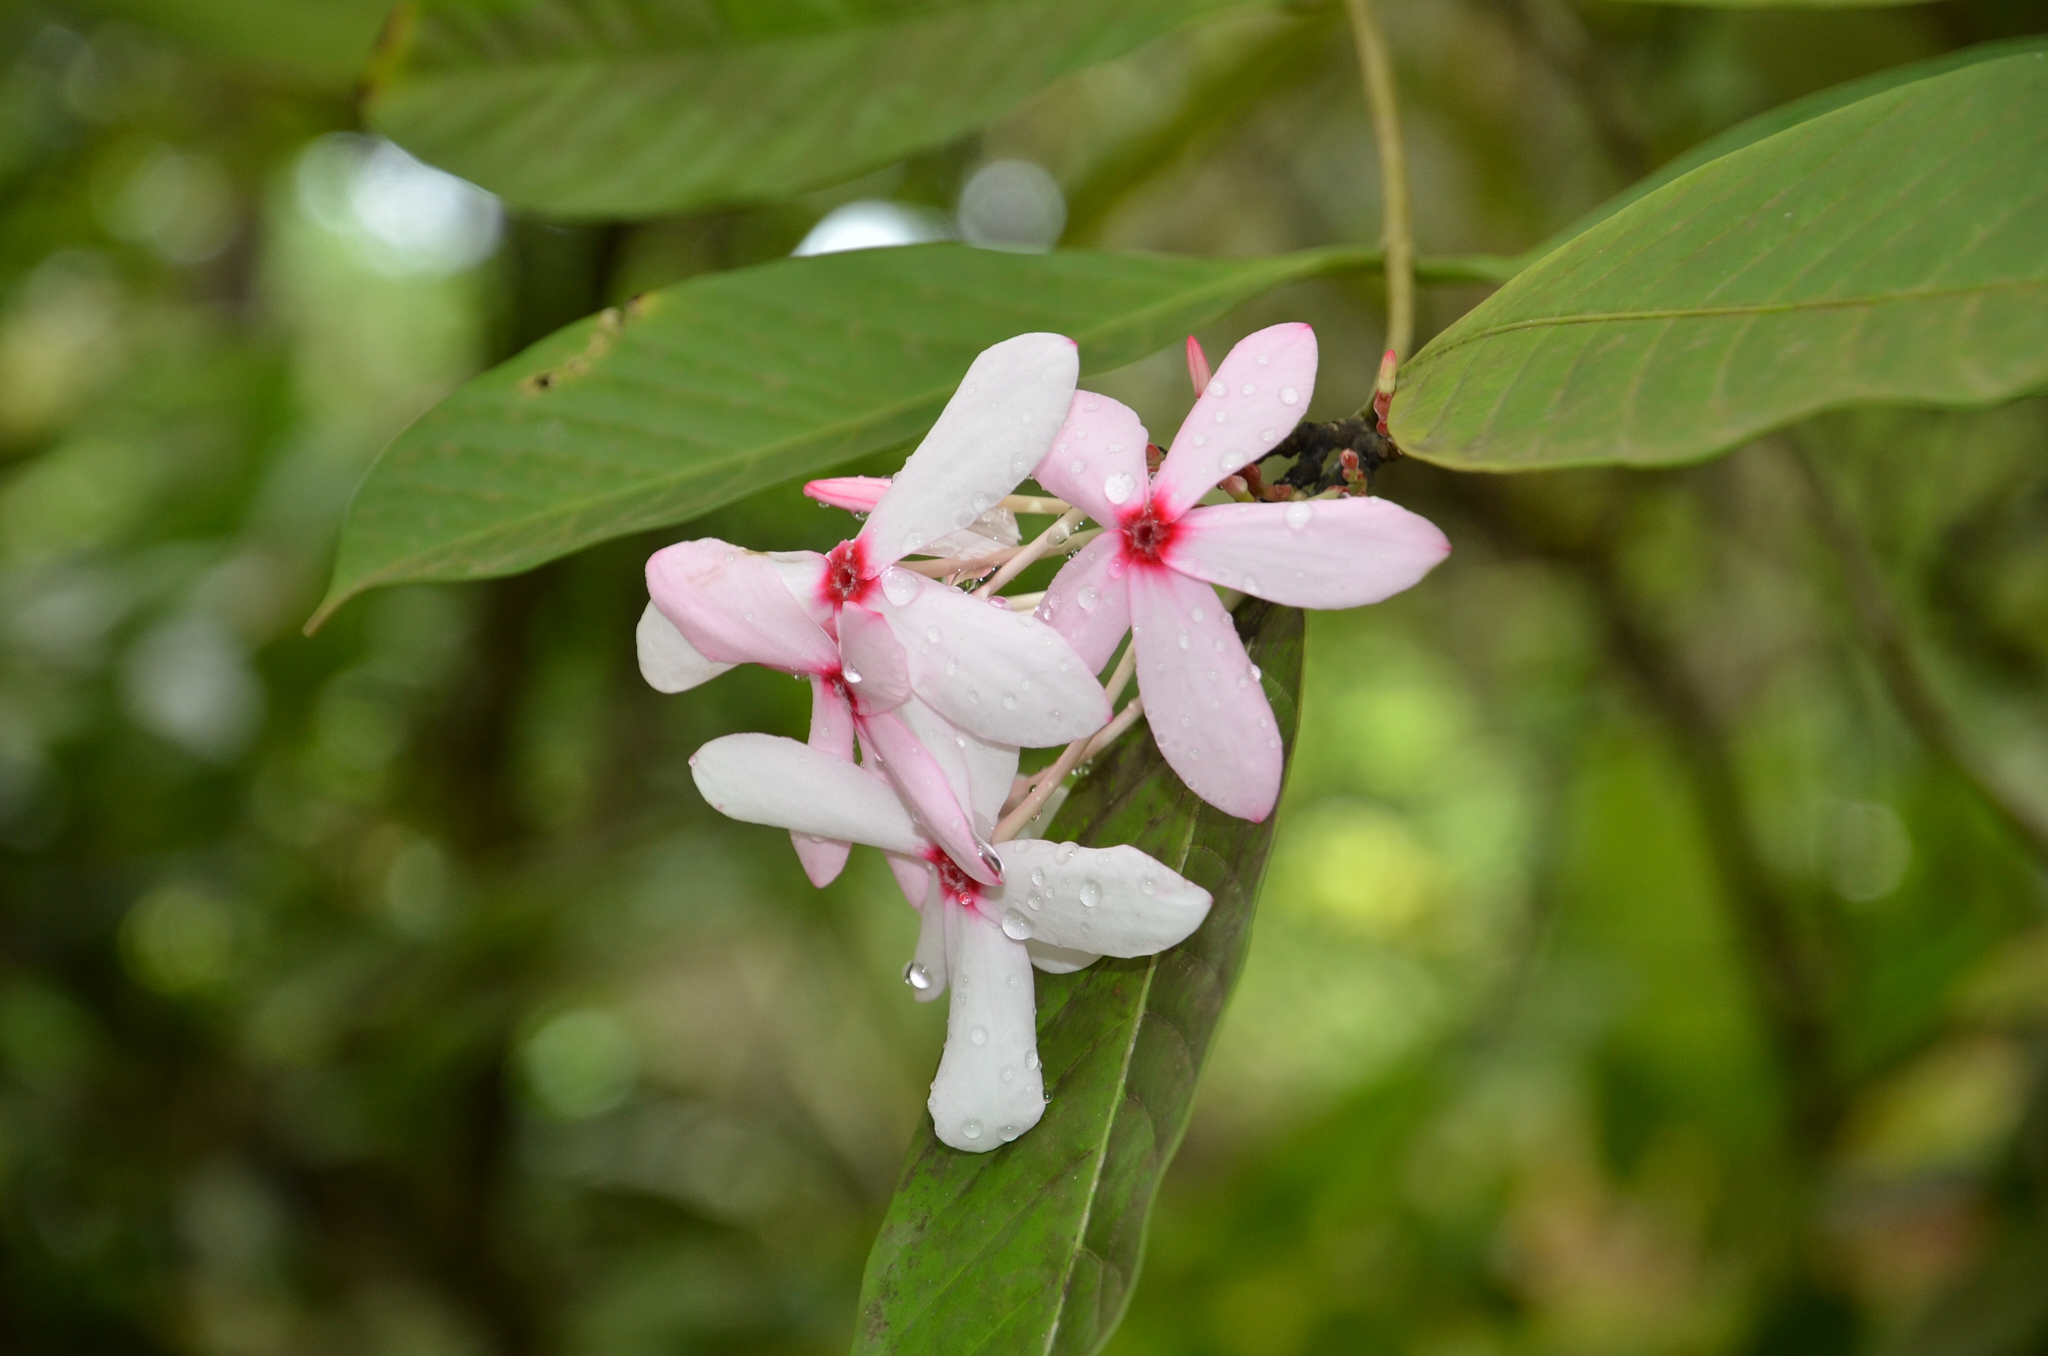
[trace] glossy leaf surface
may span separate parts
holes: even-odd
[[[1102,961],[1078,974],[1037,977],[1039,1041],[1050,1102],[1042,1122],[1022,1139],[987,1154],[962,1154],[940,1144],[924,1120],[868,1265],[854,1350],[898,1356],[1094,1352],[1115,1328],[1135,1283],[1153,1196],[1185,1128],[1202,1063],[1243,960],[1274,824],[1238,820],[1199,802],[1167,768],[1142,723],[1094,767],[1062,809],[1051,834],[1092,846],[1131,842],[1213,893],[1210,917],[1187,941],[1153,958]],[[1237,618],[1291,754],[1300,688],[1303,614],[1248,599]]]
[[[1067,0],[843,0],[758,0],[712,7],[689,0],[539,0],[511,7],[445,3],[407,8],[378,67],[368,112],[375,126],[421,157],[473,180],[521,206],[570,217],[636,217],[781,196],[841,181],[979,127],[1067,73],[1123,54],[1196,16],[1243,0],[1131,0],[1115,5],[1072,4]]]
[[[399,437],[371,468],[351,507],[323,615],[366,587],[407,581],[469,579],[517,572],[614,536],[684,520],[767,487],[920,437],[980,349],[1018,333],[1050,329],[1078,340],[1085,372],[1110,369],[1142,357],[1280,282],[1377,259],[1370,251],[1317,251],[1260,260],[1207,260],[1154,255],[1066,252],[1037,256],[937,245],[817,256],[700,277],[568,327],[463,387]]]
[[[1662,464],[1708,457],[1809,413],[1862,402],[1984,405],[2048,385],[2048,52],[2034,50],[1905,85],[1804,123],[1720,159],[1650,194],[1529,268],[1430,343],[1407,367],[1393,410],[1393,434],[1407,452],[1448,466],[1502,470],[1604,463]]]

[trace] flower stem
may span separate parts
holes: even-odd
[[[1135,700],[1095,734],[1074,741],[1064,749],[1058,759],[1031,779],[1027,794],[999,823],[993,836],[995,842],[1009,841],[1030,823],[1068,774],[1097,749],[1099,744],[1106,745],[1105,734],[1112,740],[1123,732],[1134,718],[1132,707],[1142,711],[1141,701]],[[1103,689],[1112,705],[1128,684],[1136,668],[1135,643],[1130,644]]]
[[[1412,230],[1409,182],[1391,54],[1371,0],[1346,0],[1374,128],[1382,186],[1386,281],[1388,294],[1387,346],[1399,360],[1408,357],[1413,343],[1415,323],[1415,250]],[[1392,379],[1383,369],[1383,382]]]
[[[1068,512],[1071,506],[1064,501],[1056,498],[1012,494],[1004,498],[998,506],[1013,513],[1039,515],[1057,516]]]
[[[980,598],[989,597],[1028,567],[1054,549],[1064,546],[1072,537],[1075,529],[1086,516],[1081,509],[1069,509],[1038,537],[1012,554],[996,573],[976,590],[974,596]]]
[[[983,575],[1012,559],[1016,554],[1032,546],[1015,548],[1002,548],[974,558],[946,557],[899,561],[897,567],[932,578],[942,579],[951,576],[976,577]],[[1091,529],[1084,532],[1074,533],[1059,545],[1078,547],[1091,541],[1100,534],[1100,529]]]

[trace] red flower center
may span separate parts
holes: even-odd
[[[943,897],[952,901],[971,906],[978,901],[981,888],[980,884],[967,875],[948,857],[942,853],[933,853],[933,860]]]
[[[1156,503],[1148,502],[1142,510],[1122,527],[1130,556],[1156,565],[1175,534],[1176,523],[1160,516]]]
[[[826,601],[835,607],[861,602],[875,582],[866,569],[864,544],[858,539],[841,541],[826,557],[826,569],[822,587]]]

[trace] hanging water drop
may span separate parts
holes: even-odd
[[[1034,1071],[1039,1069],[1041,1061],[1039,1056],[1035,1049],[1026,1056],[1026,1068]]]
[[[1014,1141],[1020,1133],[1015,1125],[1006,1123],[999,1127],[999,1134],[1002,1140],[1006,1143]]]
[[[903,980],[911,988],[920,992],[929,990],[932,986],[932,980],[927,968],[917,962],[911,962],[904,967]]]

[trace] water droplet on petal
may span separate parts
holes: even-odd
[[[1016,1071],[1015,1066],[1011,1065],[1003,1065],[999,1075],[1002,1082],[1009,1083],[1015,1081]]]
[[[956,674],[958,666],[956,659],[948,657],[944,667],[944,671],[947,676],[952,676]]]
[[[1105,479],[1102,493],[1111,504],[1122,505],[1130,499],[1136,488],[1135,480],[1130,474],[1123,472],[1116,472]]]
[[[1249,593],[1255,593],[1258,587],[1256,579],[1253,575],[1248,573],[1243,576],[1242,585],[1243,591]]]
[[[863,677],[857,670],[850,666],[844,666],[841,673],[848,684],[858,684],[863,681]]]
[[[1102,890],[1099,884],[1092,878],[1083,882],[1079,891],[1080,901],[1084,907],[1093,908],[1100,903],[1102,896]]]
[[[1020,1133],[1015,1125],[1006,1123],[999,1127],[999,1134],[1002,1140],[1006,1143],[1014,1141]]]
[[[1018,911],[1012,909],[1005,912],[1001,921],[1001,927],[1006,936],[1016,941],[1028,940],[1032,934],[1028,920]]]
[[[1144,894],[1151,895],[1155,892],[1156,886],[1154,878],[1148,875],[1141,879],[1141,889]]]
[[[1076,600],[1084,611],[1093,611],[1100,603],[1100,591],[1094,586],[1090,585],[1082,587]]]
[[[928,971],[923,965],[913,962],[906,965],[903,972],[903,980],[910,987],[920,992],[929,990],[932,986],[932,980]]]
[[[1218,397],[1225,395],[1228,389],[1227,384],[1222,377],[1218,376],[1212,380],[1207,389],[1207,395]]]
[[[1045,884],[1046,878],[1043,868],[1034,868],[1031,875],[1031,885],[1042,888]]]
[[[1265,366],[1269,364],[1270,360],[1269,355],[1262,353],[1257,355],[1255,360],[1259,366]]]
[[[1214,422],[1217,424],[1222,424],[1227,422],[1227,413],[1223,411],[1217,411],[1214,416]]]
[[[1193,622],[1200,623],[1206,619],[1206,615],[1204,610],[1201,606],[1197,605],[1190,609],[1190,618]]]
[[[1255,664],[1250,669],[1251,675],[1255,681],[1262,679],[1262,669]]]
[[[1026,1056],[1026,1067],[1034,1071],[1040,1068],[1041,1061],[1039,1056],[1035,1049]]]
[[[1312,504],[1304,502],[1295,502],[1289,504],[1284,511],[1284,521],[1290,530],[1301,531],[1308,525],[1314,515],[1314,508]]]
[[[936,627],[929,627],[925,633],[926,639],[929,644],[936,645],[941,642],[941,631]]]
[[[1293,406],[1299,402],[1299,395],[1296,389],[1290,386],[1281,388],[1280,396],[1283,404]]]
[[[1076,458],[1070,462],[1070,472],[1077,475],[1083,473],[1086,469],[1087,463],[1082,459]]]
[[[1069,841],[1058,845],[1055,852],[1055,863],[1063,865],[1069,861],[1079,849],[1079,844]]]
[[[1250,383],[1245,383],[1242,387],[1242,394],[1249,396],[1255,393],[1255,386]]]
[[[1188,650],[1191,645],[1191,638],[1188,630],[1182,629],[1177,634],[1177,645],[1183,650]]]
[[[1233,450],[1225,452],[1219,456],[1218,463],[1219,469],[1226,473],[1234,472],[1245,460],[1243,453]]]
[[[896,606],[904,606],[915,600],[920,590],[919,577],[907,570],[891,568],[883,576],[883,591],[887,601]]]
[[[988,1033],[985,1027],[977,1025],[970,1031],[970,1041],[977,1047],[985,1046],[988,1040]]]
[[[961,1128],[962,1135],[969,1140],[978,1140],[982,1136],[984,1128],[981,1122],[975,1119],[968,1119],[963,1122]]]
[[[977,515],[986,512],[990,505],[991,499],[986,493],[976,492],[971,499],[972,507]]]
[[[1271,443],[1275,441],[1276,437],[1276,430],[1269,428],[1260,430],[1259,439],[1262,443]]]

